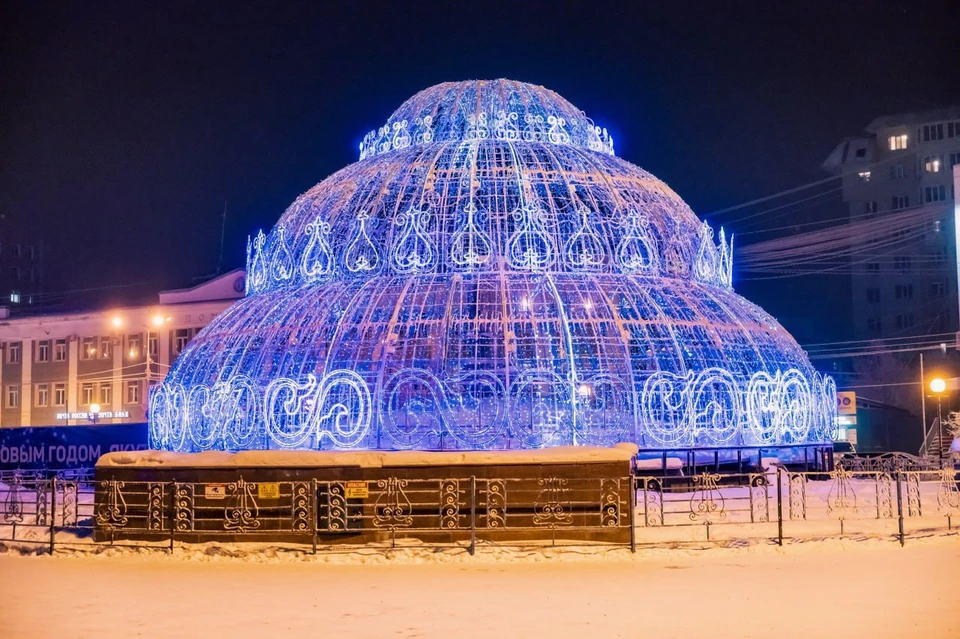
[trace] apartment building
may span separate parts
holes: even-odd
[[[0,304],[6,305],[17,314],[38,301],[37,296],[43,291],[43,244],[27,232],[5,214],[0,214]]]
[[[244,295],[245,272],[237,269],[193,288],[161,292],[156,304],[51,315],[31,315],[12,318],[0,310],[0,342],[0,427],[67,425],[98,423],[135,423],[146,421],[148,390],[151,385],[162,380],[174,360],[196,334],[218,314]]]
[[[882,229],[882,234],[869,235],[855,248],[850,260],[853,301],[853,332],[856,339],[875,339],[919,335],[947,335],[958,331],[957,273],[953,167],[960,164],[960,106],[943,109],[878,117],[866,127],[866,134],[842,140],[823,164],[825,169],[841,176],[843,200],[848,205],[851,222],[877,221],[864,229]]]

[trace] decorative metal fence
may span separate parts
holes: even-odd
[[[676,540],[678,527],[700,526],[705,538],[746,539],[756,537],[775,538],[781,545],[785,537],[826,537],[848,535],[896,535],[902,545],[909,533],[940,529],[952,530],[954,518],[960,514],[960,473],[952,469],[916,470],[894,472],[849,470],[840,465],[832,472],[792,472],[782,469],[766,473],[730,474],[704,473],[690,477],[637,477],[637,528],[640,541],[659,542]]]
[[[263,541],[308,544],[312,548],[377,543],[395,546],[399,540],[414,540],[424,544],[464,546],[473,552],[478,540],[500,543],[584,540],[627,545],[631,534],[631,478],[489,478],[461,477],[430,479],[386,478],[367,481],[305,481],[249,482],[242,478],[228,483],[193,482],[71,481],[16,476],[0,484],[0,540],[50,544],[51,551],[58,544],[135,543],[173,548],[175,541]]]
[[[951,469],[900,471],[852,471],[840,466],[832,472],[705,473],[687,477],[561,478],[510,479],[467,477],[428,479],[385,478],[369,481],[316,481],[248,482],[241,478],[229,483],[94,481],[88,477],[46,477],[18,472],[0,476],[0,540],[48,546],[110,543],[173,548],[176,541],[258,541],[303,543],[313,550],[370,544],[393,548],[399,540],[416,544],[461,546],[473,552],[479,541],[493,544],[587,542],[638,546],[706,540],[784,539],[867,535],[894,536],[903,544],[908,536],[933,530],[951,530],[960,510],[960,474]]]
[[[893,452],[872,455],[868,454],[845,453],[834,456],[835,466],[842,466],[852,471],[876,471],[890,473],[901,471],[938,470],[947,465],[952,465],[952,460],[927,457],[922,457],[901,452]]]

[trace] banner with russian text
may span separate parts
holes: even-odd
[[[100,455],[110,452],[148,449],[148,432],[146,423],[129,424],[89,426],[0,428],[0,470],[31,469],[63,470],[93,467]]]

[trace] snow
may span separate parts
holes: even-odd
[[[179,453],[151,450],[107,453],[99,458],[96,467],[136,467],[143,466],[176,468],[181,467],[207,468],[214,467],[312,467],[345,466],[369,468],[390,467],[530,464],[580,463],[629,461],[637,454],[638,448],[635,444],[625,443],[609,447],[576,446],[556,447],[532,450],[476,451],[300,451],[274,450],[232,452],[212,451],[197,453]]]
[[[904,549],[892,541],[847,539],[788,544],[782,548],[769,543],[691,550],[663,547],[630,554],[628,550],[581,547],[554,549],[511,549],[481,547],[473,558],[462,550],[400,549],[392,553],[368,550],[323,554],[211,544],[180,549],[172,556],[157,550],[106,549],[97,555],[67,551],[51,556],[0,554],[0,622],[5,639],[29,637],[152,637],[219,636],[235,639],[294,636],[407,637],[702,637],[922,637],[929,639],[960,636],[960,592],[955,585],[960,569],[960,538],[954,534],[911,539]]]
[[[683,466],[683,462],[678,458],[668,457],[665,464],[663,458],[645,459],[638,459],[635,464],[637,471],[643,471],[647,470],[658,471],[664,468],[664,465],[667,470],[680,470]]]

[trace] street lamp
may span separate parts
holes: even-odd
[[[145,361],[145,374],[146,386],[143,392],[143,404],[146,408],[149,397],[152,373],[152,356],[150,346],[150,331],[148,327],[145,337],[145,341],[144,348],[146,356]],[[171,321],[171,317],[160,313],[155,313],[150,320],[150,324],[157,329],[161,328]],[[157,336],[158,348],[159,346],[159,331]]]
[[[943,444],[942,440],[943,434],[942,411],[942,396],[946,388],[946,383],[944,379],[938,377],[931,380],[929,387],[931,391],[936,395],[938,402],[938,455],[942,463],[943,455]]]
[[[89,408],[88,415],[88,419],[95,425],[99,416],[101,409],[100,405],[97,403],[92,403]]]
[[[171,316],[165,314],[161,312],[153,312],[147,321],[141,324],[145,331],[143,334],[143,343],[138,346],[138,349],[142,349],[145,355],[144,374],[146,388],[144,390],[142,403],[146,406],[149,394],[152,378],[152,367],[153,363],[150,342],[151,331],[155,329],[159,329],[167,325],[172,320]],[[110,319],[112,326],[116,329],[122,328],[126,323],[125,318],[119,315],[116,315]],[[138,350],[131,347],[127,355],[132,359],[136,358],[138,354]]]

